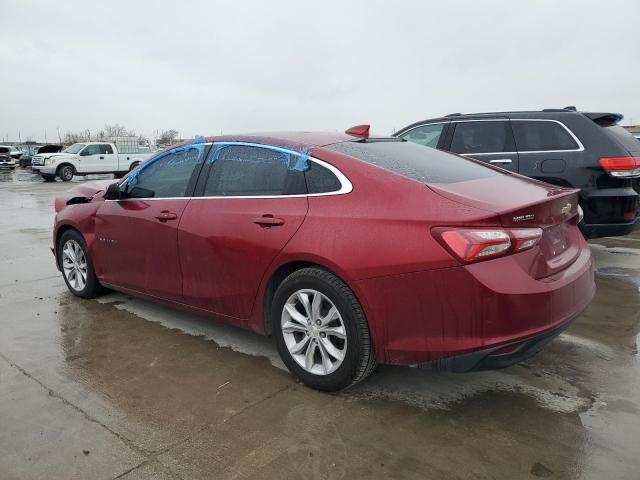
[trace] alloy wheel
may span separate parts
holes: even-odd
[[[325,295],[314,289],[302,289],[295,292],[289,297],[284,306],[281,317],[281,328],[285,344],[292,358],[307,372],[318,375],[329,375],[339,368],[345,358],[347,350],[347,340],[345,324],[339,311],[332,301]]]
[[[77,241],[70,239],[64,245],[62,253],[62,265],[64,274],[67,281],[72,288],[77,291],[81,291],[85,288],[87,281],[88,267],[86,258],[81,246]]]
[[[66,181],[70,181],[73,177],[73,170],[71,166],[65,166],[67,167],[63,167],[61,174],[61,178]]]

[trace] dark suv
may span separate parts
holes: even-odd
[[[463,114],[457,113],[412,124],[398,131],[395,135],[416,143],[468,156],[548,183],[580,189],[580,204],[584,212],[584,220],[581,227],[585,236],[592,238],[629,234],[638,223],[640,183],[640,141],[617,124],[622,118],[622,114],[612,113],[578,112],[573,106],[560,109],[547,109],[540,111]]]

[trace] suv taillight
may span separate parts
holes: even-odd
[[[508,229],[496,228],[456,228],[438,227],[433,229],[434,234],[441,244],[457,258],[466,263],[471,263],[522,251],[529,249],[538,244],[542,236],[542,230],[538,228]]]
[[[635,177],[640,176],[640,157],[634,157],[630,156],[628,157],[610,157],[600,158],[599,162],[603,169],[609,173],[612,177]]]

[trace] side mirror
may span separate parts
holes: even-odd
[[[82,156],[87,156],[91,154],[90,150],[85,148],[85,149],[80,152],[79,155]]]
[[[109,185],[104,195],[104,199],[107,200],[117,200],[122,198],[122,193],[120,189],[120,187],[118,183],[114,183]]]

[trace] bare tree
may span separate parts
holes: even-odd
[[[157,141],[158,144],[168,145],[173,144],[178,135],[178,131],[174,130],[175,129],[171,129],[169,130],[163,131],[158,138]]]
[[[131,133],[130,129],[129,132],[124,125],[118,124],[105,124],[104,128],[104,132],[107,137],[117,137],[129,135]],[[135,136],[135,132],[133,135]]]

